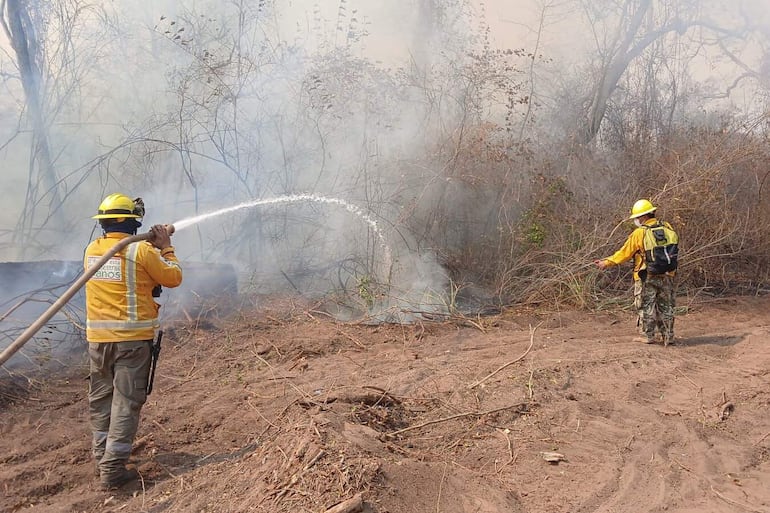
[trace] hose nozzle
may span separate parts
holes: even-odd
[[[175,230],[175,228],[173,224],[168,224],[164,225],[169,235],[170,236],[174,234]]]

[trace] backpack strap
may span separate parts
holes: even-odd
[[[652,225],[644,225],[643,223],[642,227],[648,229],[652,229],[662,227],[666,227],[666,223],[664,221],[656,219],[656,224]]]

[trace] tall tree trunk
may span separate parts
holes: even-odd
[[[41,203],[48,205],[49,212],[58,207],[61,201],[58,182],[51,157],[48,132],[42,99],[44,95],[42,84],[43,78],[41,67],[43,50],[40,45],[40,37],[35,25],[35,15],[39,14],[31,1],[25,0],[4,0],[3,27],[15,52],[33,134],[30,152],[28,185],[24,210],[17,226],[16,237],[23,241],[33,228],[36,208]]]
[[[607,110],[609,99],[617,87],[619,82],[632,60],[656,38],[650,39],[646,37],[644,42],[634,45],[634,41],[644,18],[651,5],[651,0],[642,0],[629,21],[629,26],[624,36],[604,67],[602,74],[594,90],[592,100],[580,140],[584,144],[591,142],[597,135]]]

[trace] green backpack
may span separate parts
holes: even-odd
[[[678,263],[678,236],[668,223],[659,222],[655,225],[642,227],[645,229],[643,241],[646,266],[648,273],[653,274],[662,274],[676,270]]]

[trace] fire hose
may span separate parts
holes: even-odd
[[[85,284],[109,259],[132,243],[150,239],[152,235],[150,232],[130,236],[121,240],[111,248],[83,273],[43,314],[20,335],[5,349],[0,354],[0,365],[2,365],[39,331]],[[174,232],[174,225],[166,225],[169,235]]]

